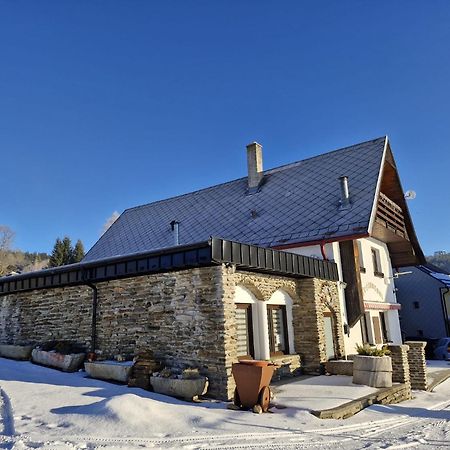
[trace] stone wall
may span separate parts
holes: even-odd
[[[69,340],[89,349],[91,342],[92,290],[85,286],[35,290],[34,291],[0,296],[0,343],[25,345],[42,343],[54,340]]]
[[[388,348],[391,353],[392,367],[392,380],[393,382],[409,384],[410,382],[410,369],[408,359],[408,352],[409,348],[408,345],[389,345]]]
[[[140,276],[97,283],[98,295],[97,320],[97,350],[105,359],[119,355],[129,356],[150,348],[162,363],[172,368],[198,367],[210,380],[209,394],[222,399],[231,397],[234,389],[231,367],[237,360],[234,298],[236,285],[241,284],[251,289],[260,300],[268,300],[277,289],[283,289],[293,299],[293,320],[296,355],[279,359],[278,376],[290,374],[297,371],[300,365],[310,372],[320,372],[321,364],[326,361],[323,313],[328,308],[333,314],[337,357],[343,353],[342,325],[336,283],[313,279],[298,279],[236,271],[234,267],[214,266],[167,273]],[[55,340],[68,340],[84,346],[87,350],[91,347],[93,290],[86,286],[69,287],[37,290],[0,296],[0,343],[23,344],[37,344]]]
[[[336,283],[315,279],[302,279],[298,286],[298,295],[301,300],[297,305],[294,319],[298,324],[298,331],[296,334],[296,346],[302,358],[302,366],[305,372],[312,373],[320,373],[324,370],[323,365],[327,362],[326,350],[324,320],[324,312],[331,311],[332,319],[336,358],[341,358],[344,353],[344,341],[341,315]]]
[[[268,301],[276,290],[282,289],[290,296],[293,302],[292,311],[293,315],[294,345],[297,355],[273,358],[278,367],[273,378],[278,379],[282,376],[287,376],[298,373],[300,366],[306,373],[319,373],[323,370],[322,366],[327,360],[325,348],[324,321],[323,313],[327,310],[331,311],[333,317],[334,335],[336,346],[335,351],[337,357],[342,357],[344,350],[344,340],[342,330],[341,315],[336,283],[317,279],[298,279],[239,271],[231,267],[224,269],[222,286],[224,290],[223,294],[225,318],[225,345],[227,373],[231,373],[232,363],[237,362],[237,356],[235,334],[235,308],[234,303],[235,287],[240,284],[250,290],[260,301]],[[232,377],[230,377],[227,390],[231,399],[235,386]]]
[[[224,330],[224,310],[222,300],[222,267],[216,266],[168,273],[143,276],[97,283],[98,293],[97,322],[97,351],[107,358],[120,354],[129,356],[146,349],[153,350],[156,357],[168,366],[180,369],[187,367],[198,367],[203,374],[210,378],[210,394],[224,399],[228,376],[225,369]],[[70,340],[89,348],[91,343],[92,307],[92,290],[85,286],[37,290],[0,297],[0,343],[37,344],[53,340]]]
[[[406,343],[409,347],[408,357],[408,361],[410,369],[410,375],[411,387],[412,389],[427,390],[427,378],[426,367],[425,350],[426,342],[407,341]]]

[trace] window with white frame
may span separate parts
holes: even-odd
[[[379,249],[371,248],[372,260],[374,275],[380,277],[384,277],[384,273],[382,271],[380,253]]]
[[[292,315],[292,300],[288,294],[280,290],[276,291],[268,301],[259,300],[253,293],[243,286],[237,286],[235,296],[235,310],[236,340],[238,359],[251,358],[268,360],[273,356],[294,353]]]
[[[239,359],[254,358],[255,353],[254,352],[253,329],[252,314],[252,304],[240,304],[236,303],[235,317],[236,323],[237,354]]]
[[[286,305],[267,305],[267,315],[269,331],[269,347],[271,356],[280,355],[289,353],[288,340],[287,318],[286,311]]]

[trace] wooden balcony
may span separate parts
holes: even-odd
[[[410,265],[415,265],[420,262],[415,252],[407,232],[404,215],[402,208],[384,194],[380,192],[372,235],[373,237],[386,243],[388,247],[393,267],[402,267]]]
[[[400,206],[390,199],[384,194],[380,192],[376,216],[376,223],[384,227],[392,233],[398,238],[395,239],[392,235],[388,241],[398,241],[399,239],[405,239],[409,241],[409,238],[406,229],[404,215]]]

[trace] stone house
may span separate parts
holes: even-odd
[[[197,367],[210,378],[212,395],[222,398],[230,397],[234,388],[230,365],[240,358],[272,359],[278,366],[277,376],[289,375],[298,371],[318,373],[325,361],[354,353],[354,345],[364,341],[401,343],[392,268],[423,262],[423,255],[416,237],[387,137],[383,137],[267,171],[262,169],[262,147],[255,142],[247,146],[248,177],[191,193],[126,210],[91,249],[80,264],[0,279],[0,343],[37,343],[54,339],[71,339],[107,357],[151,348],[163,363],[174,368]]]

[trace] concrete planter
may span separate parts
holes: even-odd
[[[196,379],[176,379],[150,376],[150,383],[154,391],[158,393],[181,398],[191,401],[197,398],[198,396],[206,393],[208,386],[208,379],[204,377]]]
[[[62,370],[66,372],[72,372],[76,371],[81,367],[85,357],[84,353],[77,354],[73,354],[65,355],[60,353],[43,351],[43,350],[34,349],[32,352],[32,361],[35,363]]]
[[[133,365],[133,361],[127,362],[105,361],[98,361],[96,362],[85,362],[84,366],[87,373],[90,377],[98,379],[115,381],[123,383],[127,383]]]
[[[370,356],[356,355],[353,360],[353,383],[379,388],[384,387],[392,387],[392,365],[391,358],[388,356],[376,357],[378,356]]]
[[[9,345],[0,345],[0,356],[2,357],[9,358],[17,360],[30,360],[31,354],[33,347],[31,346]]]

